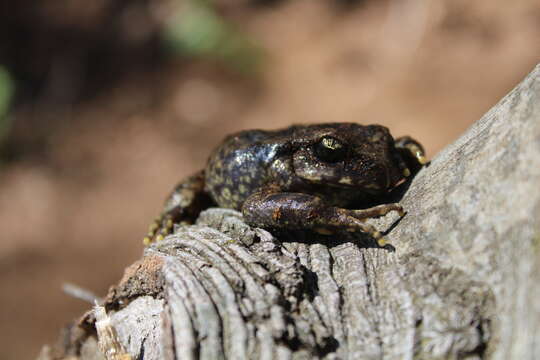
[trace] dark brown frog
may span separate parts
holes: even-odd
[[[167,200],[163,212],[154,222],[144,240],[145,244],[161,240],[172,231],[175,224],[193,222],[202,209],[215,205],[241,211],[248,225],[274,230],[310,230],[325,234],[341,230],[366,232],[381,243],[381,234],[372,226],[365,223],[365,219],[383,216],[392,210],[403,216],[403,208],[397,203],[381,204],[365,208],[365,204],[375,204],[413,173],[417,172],[425,162],[424,151],[421,145],[410,137],[404,137],[394,140],[387,128],[379,125],[364,126],[352,123],[331,123],[325,124],[291,126],[285,129],[272,131],[254,130],[240,132],[229,136],[212,152],[205,169],[179,183]]]

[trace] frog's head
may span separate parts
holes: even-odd
[[[386,127],[375,125],[364,126],[352,123],[341,123],[337,124],[320,124],[301,128],[295,136],[298,141],[293,157],[293,163],[295,174],[306,181],[313,183],[339,187],[350,187],[374,194],[383,193],[389,191],[404,181],[410,173],[401,149],[396,148],[394,140]]]

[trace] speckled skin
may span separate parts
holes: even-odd
[[[326,235],[339,230],[368,232],[376,239],[381,239],[380,233],[371,226],[364,223],[364,219],[386,215],[390,211],[404,212],[399,204],[384,204],[365,209],[352,210],[347,207],[374,203],[419,169],[425,161],[423,147],[409,136],[394,140],[386,127],[375,125],[364,126],[352,123],[331,123],[290,127],[285,129],[273,131],[254,130],[239,132],[228,137],[212,153],[204,170],[180,183],[168,198],[163,212],[155,221],[145,239],[145,244],[161,239],[172,231],[174,224],[193,221],[201,210],[212,205],[240,210],[248,224],[261,228],[290,230],[309,229]]]

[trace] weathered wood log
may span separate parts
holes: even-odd
[[[222,209],[210,209],[201,214],[196,225],[179,227],[173,236],[146,249],[143,258],[129,268],[120,283],[112,288],[105,302],[121,341],[133,357],[143,359],[306,359],[311,358],[340,359],[540,359],[540,176],[540,65],[527,78],[453,144],[440,153],[413,180],[401,201],[408,214],[398,222],[392,215],[373,222],[380,228],[390,230],[386,237],[396,250],[378,248],[362,235],[331,239],[306,235],[295,238],[275,238],[269,232],[247,226],[238,212]],[[44,360],[77,354],[81,359],[99,359],[90,313],[65,333],[63,345],[55,350],[45,349],[41,355]]]

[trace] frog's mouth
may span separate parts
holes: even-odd
[[[392,173],[386,168],[379,174],[384,174],[381,176],[368,177],[369,182],[363,182],[357,181],[355,182],[353,178],[349,176],[343,176],[335,183],[328,182],[327,184],[330,186],[344,188],[354,188],[373,194],[378,194],[386,192],[390,192],[397,187],[402,184],[408,179],[404,176],[396,176],[396,173]]]

